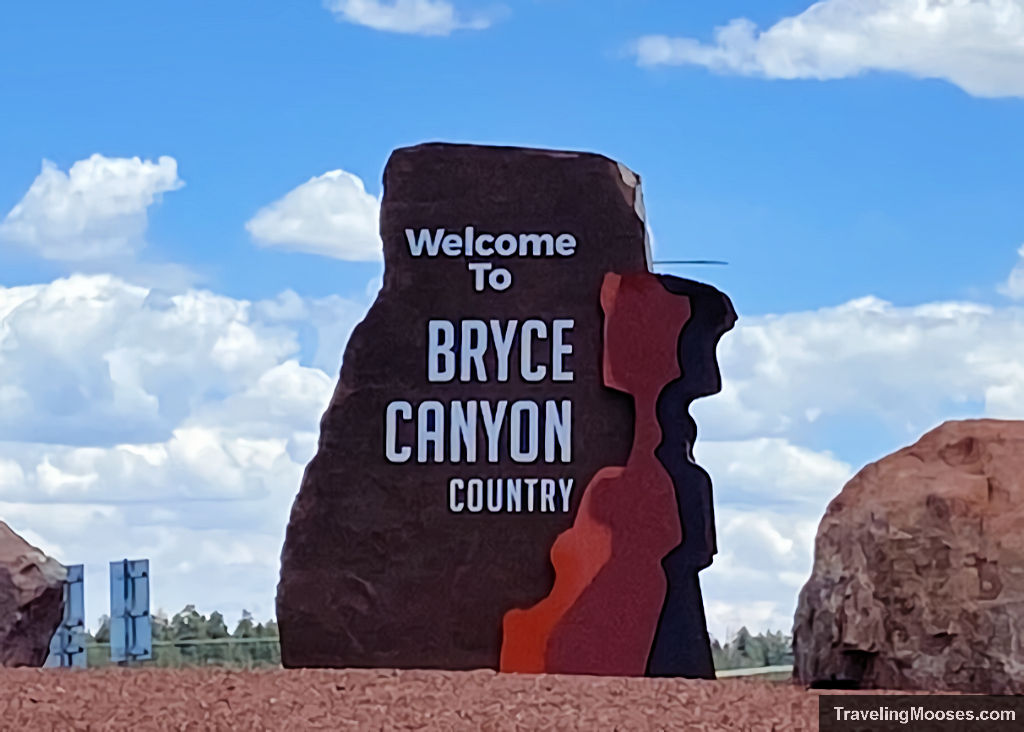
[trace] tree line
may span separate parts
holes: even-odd
[[[222,614],[216,611],[207,616],[200,613],[190,604],[171,617],[158,611],[152,615],[153,659],[141,664],[158,667],[221,666],[249,668],[281,666],[278,627],[276,621],[256,622],[250,612],[244,611],[234,630],[230,631]],[[714,667],[718,670],[788,665],[793,663],[792,638],[780,631],[752,634],[744,626],[725,644],[713,639],[711,645]],[[96,632],[87,634],[87,660],[90,667],[109,665],[109,617],[103,616]]]
[[[216,610],[208,616],[200,613],[190,604],[170,618],[159,610],[152,615],[153,659],[139,664],[160,667],[209,666],[230,666],[247,668],[280,666],[280,653],[278,627],[276,621],[256,622],[249,611],[244,611],[234,630],[230,632],[222,614]],[[110,624],[108,616],[103,616],[95,633],[87,633],[87,664],[91,667],[109,665]]]
[[[712,656],[716,670],[725,670],[745,668],[759,668],[769,666],[793,665],[792,638],[780,631],[761,633],[755,636],[750,633],[746,627],[742,627],[731,640],[722,645],[717,639],[712,641]]]

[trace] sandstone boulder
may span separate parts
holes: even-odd
[[[795,678],[818,687],[877,688],[1019,694],[1024,688],[1024,422],[991,420],[950,421],[924,435],[918,442],[862,469],[830,504],[818,530],[812,576],[801,592],[794,626]]]
[[[63,585],[67,569],[13,532],[8,525],[0,521],[0,666],[42,666],[48,653],[50,640],[61,621],[63,610]]]

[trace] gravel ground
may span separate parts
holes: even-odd
[[[461,672],[357,670],[282,670],[260,671],[137,669],[66,670],[0,669],[0,730],[287,730],[294,732],[307,729],[364,730],[438,729],[443,730],[683,730],[796,731],[817,729],[817,694],[795,686],[737,679],[713,681],[563,676],[499,675],[489,671]]]

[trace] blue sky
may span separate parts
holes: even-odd
[[[342,170],[323,190],[358,178],[375,198],[384,163],[394,147],[434,140],[582,149],[606,153],[642,174],[658,258],[724,258],[729,267],[671,270],[711,282],[731,295],[743,320],[722,346],[727,389],[696,409],[706,444],[697,450],[716,480],[723,557],[705,581],[713,631],[739,625],[787,627],[820,512],[853,470],[911,441],[946,417],[1024,414],[1024,381],[1016,373],[1024,278],[1013,280],[1023,236],[1024,1],[863,0],[716,2],[537,0],[498,4],[434,0],[315,0],[67,4],[41,0],[7,6],[0,18],[0,218],[0,319],[0,369],[17,388],[0,418],[0,516],[66,561],[92,561],[90,615],[102,613],[104,559],[150,549],[166,580],[156,602],[270,614],[281,532],[349,331],[368,305],[381,265],[340,254],[311,254],[309,242],[259,241],[245,224],[314,177]],[[125,173],[140,197],[129,211],[109,216],[107,189],[57,190],[15,216],[48,159],[61,173],[97,154]],[[280,381],[292,402],[276,428],[259,415]],[[133,157],[155,163],[163,156],[174,160],[143,183]],[[103,256],[82,256],[85,231],[111,250]],[[208,344],[172,368],[178,342]],[[62,196],[80,195],[76,216],[61,219]],[[743,17],[756,29],[730,35],[715,31]],[[85,311],[99,313],[78,335],[65,333]],[[38,219],[60,224],[46,236],[22,225]],[[147,453],[152,474],[124,456]],[[191,546],[215,555],[203,569]],[[106,539],[86,544],[82,531],[104,532]],[[202,452],[204,439],[217,441],[216,456]]]
[[[636,37],[657,32],[708,38],[713,27],[740,16],[769,21],[799,8],[800,3],[721,2],[695,10],[663,2],[593,4],[568,0],[517,3],[490,29],[438,38],[389,33],[335,20],[318,2],[115,3],[102,12],[89,5],[20,4],[7,10],[0,36],[4,104],[0,209],[16,204],[45,156],[64,167],[97,151],[109,156],[175,156],[187,186],[152,214],[150,255],[186,263],[208,276],[218,290],[241,297],[268,296],[286,287],[317,295],[360,289],[372,267],[325,268],[321,262],[254,251],[241,224],[259,207],[326,168],[342,168],[359,176],[377,194],[381,169],[391,148],[425,140],[475,141],[601,150],[643,174],[660,255],[721,257],[731,262],[729,270],[701,272],[729,291],[745,314],[836,304],[866,292],[902,304],[990,289],[1013,264],[1020,234],[1013,204],[1021,198],[1024,147],[1016,145],[1022,102],[972,98],[954,85],[881,72],[830,84],[728,77],[697,68],[647,69],[630,62],[627,48]],[[32,281],[37,268],[23,263],[8,281]]]

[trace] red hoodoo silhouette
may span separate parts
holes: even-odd
[[[607,386],[633,395],[635,403],[634,443],[625,466],[601,469],[586,488],[573,526],[558,537],[550,552],[556,580],[549,595],[531,608],[510,610],[505,616],[500,667],[502,671],[600,674],[643,676],[665,598],[666,580],[662,560],[683,540],[673,480],[654,453],[663,438],[657,415],[657,400],[665,385],[679,377],[678,346],[681,332],[690,315],[689,299],[669,293],[654,274],[606,274],[600,294],[604,315],[604,381]]]

